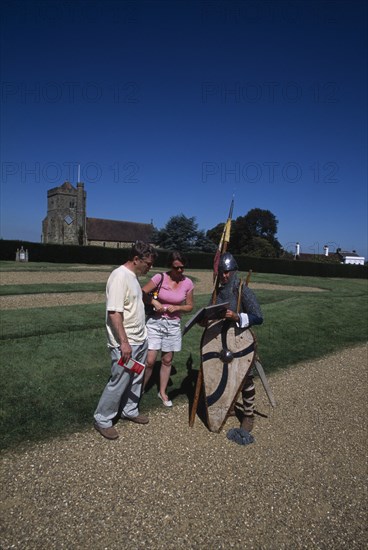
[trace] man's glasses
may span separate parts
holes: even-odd
[[[140,258],[140,261],[146,264],[149,268],[152,267],[153,263],[144,259],[145,258]]]

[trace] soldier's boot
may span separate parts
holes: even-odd
[[[245,430],[246,431],[250,432],[253,430],[254,424],[254,416],[244,416],[241,423],[241,428]]]

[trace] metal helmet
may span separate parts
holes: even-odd
[[[233,254],[231,254],[227,252],[223,254],[222,254],[220,258],[219,265],[219,272],[229,271],[233,271],[238,270],[238,266],[236,261],[232,255]]]

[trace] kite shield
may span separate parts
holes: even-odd
[[[224,425],[233,404],[242,387],[247,374],[256,359],[256,340],[251,330],[238,328],[235,323],[222,319],[209,324],[203,334],[201,342],[201,366],[203,375],[204,389],[208,426],[211,432],[219,432]]]

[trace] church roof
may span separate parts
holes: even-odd
[[[69,181],[65,181],[60,187],[60,189],[61,189],[69,191],[76,191],[76,190],[73,186]]]
[[[137,240],[148,242],[152,242],[153,228],[152,224],[139,223],[135,222],[110,220],[86,217],[86,229],[87,239],[90,241],[135,242]]]
[[[340,250],[339,253],[341,256],[346,257],[346,256],[353,257],[360,257],[358,253],[354,250],[352,252],[348,251],[346,251]]]
[[[320,261],[331,263],[340,263],[340,259],[337,253],[333,252],[334,253],[329,253],[328,257],[324,254],[304,253],[300,253],[296,258],[302,261],[314,261],[318,259]]]
[[[75,194],[77,193],[77,189],[68,181],[66,181],[60,186],[55,187],[48,190],[47,192],[47,196],[49,197],[53,195],[63,193],[65,192]]]

